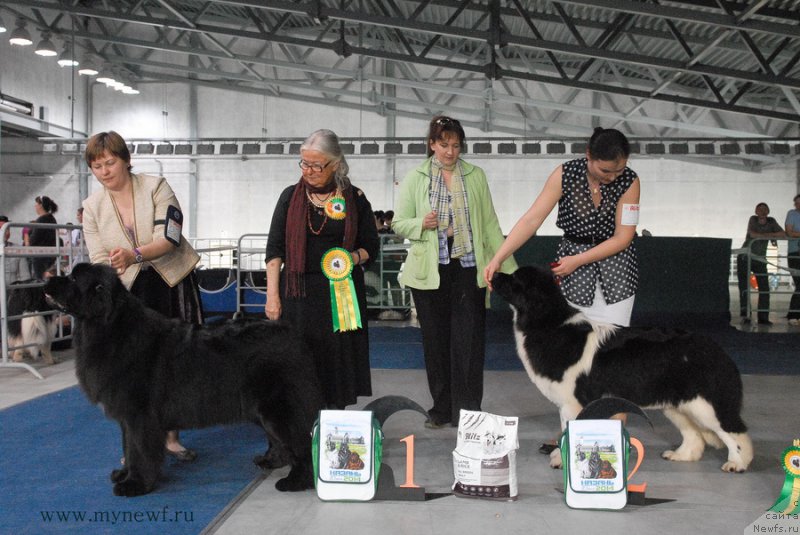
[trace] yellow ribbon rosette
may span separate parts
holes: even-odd
[[[329,279],[333,328],[334,332],[355,330],[362,327],[361,315],[355,290],[351,275],[354,264],[350,254],[345,248],[337,247],[328,250],[323,256],[321,262],[322,273]]]
[[[335,220],[340,220],[346,218],[346,211],[345,198],[338,196],[334,196],[325,203],[325,212],[328,217]]]

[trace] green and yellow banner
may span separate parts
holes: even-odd
[[[343,248],[337,247],[329,250],[322,256],[321,265],[323,274],[329,279],[330,287],[333,328],[334,332],[352,331],[362,327],[361,317],[354,285],[351,275],[354,265],[350,252]]]

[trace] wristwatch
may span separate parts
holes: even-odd
[[[135,261],[135,263],[142,263],[144,260],[143,256],[141,252],[138,248],[134,248],[133,250]]]

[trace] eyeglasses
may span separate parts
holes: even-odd
[[[318,173],[323,171],[328,165],[332,162],[330,161],[323,165],[312,163],[307,162],[304,160],[299,160],[298,164],[301,170],[311,170]]]

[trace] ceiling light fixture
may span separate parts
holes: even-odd
[[[86,56],[81,63],[81,67],[78,71],[79,75],[91,76],[95,76],[99,74],[99,72],[94,62],[90,56]]]
[[[64,49],[58,59],[58,64],[62,67],[74,67],[79,65],[79,62],[75,58],[73,53],[72,48],[69,43],[65,43]]]
[[[25,46],[32,45],[33,42],[30,34],[25,27],[27,22],[22,18],[18,18],[16,22],[16,28],[11,34],[9,40],[10,44],[20,46]]]
[[[0,33],[3,33],[7,31],[7,27],[4,22],[2,18],[0,16]]]
[[[37,47],[35,51],[36,54],[41,56],[48,57],[56,56],[58,53],[53,43],[50,39],[50,32],[46,31],[42,33],[42,38]]]

